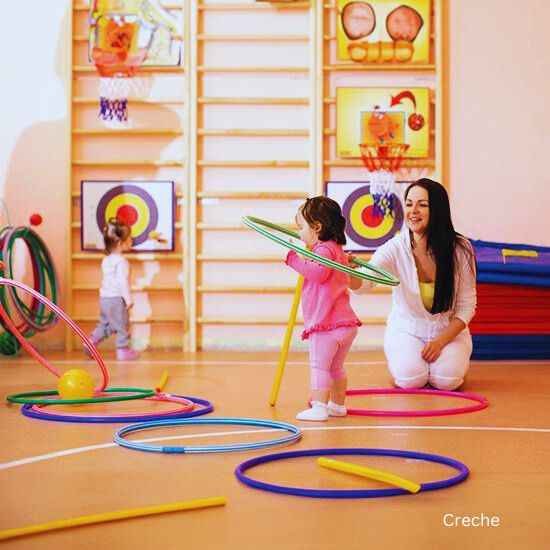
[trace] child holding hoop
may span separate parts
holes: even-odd
[[[344,404],[347,385],[347,379],[344,367],[344,361],[361,324],[350,305],[348,289],[350,277],[344,273],[300,257],[295,251],[289,251],[285,263],[304,277],[304,283],[302,293],[302,308],[305,327],[301,339],[309,339],[311,395],[311,407],[301,412],[295,417],[299,420],[314,421],[326,421],[329,416],[346,417],[347,410]],[[347,242],[344,232],[345,221],[339,205],[332,199],[322,196],[318,196],[307,200],[298,210],[296,217],[300,239],[316,254],[348,266],[348,258],[341,246]]]
[[[116,358],[120,361],[136,360],[140,355],[129,347],[129,311],[133,304],[130,292],[130,271],[128,261],[123,257],[123,253],[131,249],[132,244],[131,231],[130,227],[115,218],[110,218],[103,231],[106,257],[102,261],[101,267],[102,273],[102,282],[100,290],[100,320],[90,338],[94,344],[98,344],[113,334],[116,334]]]

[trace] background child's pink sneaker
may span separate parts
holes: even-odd
[[[129,348],[118,348],[116,351],[116,359],[119,361],[128,361],[137,360],[139,357],[139,353],[136,351]]]

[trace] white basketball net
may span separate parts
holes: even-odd
[[[131,121],[128,115],[128,99],[131,94],[134,97],[143,97],[145,89],[145,80],[138,77],[100,77],[99,82],[99,90],[100,106],[98,118],[103,121],[104,125],[113,128],[127,128],[131,126]]]
[[[397,200],[397,188],[395,182],[395,175],[391,172],[383,170],[370,172],[370,191],[374,201],[374,207],[380,214],[384,216],[388,215],[393,216],[395,206],[395,202]]]
[[[409,144],[397,143],[385,144],[365,143],[359,145],[360,150],[363,162],[369,172],[370,186],[370,191],[373,198],[375,211],[379,214],[384,216],[388,215],[393,217],[396,205],[396,201],[399,201],[395,180],[395,174],[399,169],[405,153],[409,147]]]

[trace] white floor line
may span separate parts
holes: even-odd
[[[302,431],[332,431],[355,430],[425,430],[458,431],[456,430],[477,431],[515,432],[528,433],[550,433],[550,428],[506,427],[476,426],[422,426],[400,425],[360,425],[356,426],[319,426],[301,427]],[[107,448],[116,447],[116,443],[106,443],[63,450],[7,462],[0,464],[0,470],[4,470],[61,457]],[[268,433],[276,430],[270,429],[262,429],[260,430],[243,430],[183,435],[136,440],[143,443],[179,439],[204,438],[208,437],[241,435],[247,433]]]

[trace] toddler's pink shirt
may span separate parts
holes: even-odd
[[[361,324],[351,307],[348,292],[349,276],[342,272],[324,266],[316,262],[300,257],[295,251],[289,251],[285,263],[304,277],[304,283],[302,293],[302,307],[305,327],[301,339],[307,339],[311,333],[327,331],[346,326],[360,326]],[[348,266],[348,258],[341,246],[334,241],[320,241],[314,245],[312,251],[319,255]]]

